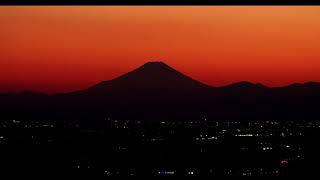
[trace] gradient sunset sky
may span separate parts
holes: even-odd
[[[320,81],[320,6],[247,6],[131,6],[104,6],[100,7],[88,6],[55,6],[46,7],[36,6],[15,7],[3,6],[0,10],[0,92],[30,90],[50,93],[71,91],[85,88],[103,80],[109,80],[140,66],[149,60],[161,60],[176,69],[196,79],[213,86],[220,86],[243,80],[262,83],[268,86],[283,86],[295,82]]]

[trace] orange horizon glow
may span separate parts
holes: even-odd
[[[282,86],[297,82],[320,81],[320,6],[167,6],[102,6],[98,7],[90,6],[50,6],[46,7],[36,6],[15,7],[11,6],[2,6],[0,12],[0,92],[30,90],[50,93],[71,91],[86,88],[100,81],[112,79],[134,69],[151,60],[161,60],[181,72],[204,83],[214,86],[221,86],[240,81],[258,82],[270,86]]]

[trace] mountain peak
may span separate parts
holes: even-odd
[[[138,68],[138,69],[143,68],[163,68],[168,69],[166,68],[172,69],[172,68],[162,61],[149,61],[147,62]]]
[[[134,88],[177,88],[190,89],[210,87],[189,77],[179,72],[173,68],[169,66],[162,61],[149,61],[144,64],[136,69],[114,79],[108,81],[104,81],[88,89],[90,89],[102,91],[103,89],[118,88],[125,88],[129,89]]]
[[[161,65],[165,64],[166,65],[163,61],[159,60],[154,60],[156,61],[149,61],[144,64],[145,65],[158,65],[156,64]]]

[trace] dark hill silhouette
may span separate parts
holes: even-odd
[[[233,94],[237,95],[242,94],[248,94],[251,96],[253,96],[259,94],[268,92],[271,89],[259,83],[254,83],[256,84],[246,81],[242,81],[240,82],[235,83],[225,86],[218,88],[224,93],[229,94]]]
[[[238,90],[245,89],[249,89],[247,88],[254,89],[265,89],[269,88],[263,85],[264,84],[256,83],[256,84],[246,81],[243,81],[235,83],[222,87],[222,88],[227,89],[240,89]]]

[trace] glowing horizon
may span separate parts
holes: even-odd
[[[179,71],[195,79],[212,86],[221,86],[241,81],[249,81],[255,83],[261,83],[270,87],[313,81],[320,81],[320,7],[314,6],[214,6],[108,6],[99,7],[89,6],[68,7],[56,6],[47,7],[31,6],[21,7],[8,6],[0,8],[0,85],[0,92],[30,90],[50,93],[71,91],[86,88],[100,81],[112,79],[136,68],[151,60],[159,59]]]

